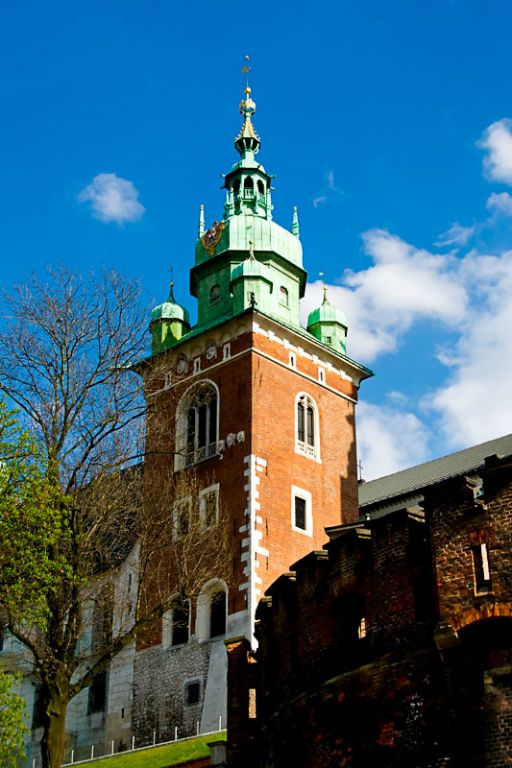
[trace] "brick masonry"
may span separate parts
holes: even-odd
[[[257,611],[259,647],[255,656],[241,638],[228,643],[230,685],[228,707],[230,723],[228,751],[230,768],[373,766],[433,768],[439,766],[504,766],[512,764],[512,615],[511,594],[512,564],[512,463],[509,459],[489,461],[482,473],[485,503],[476,504],[463,476],[444,481],[424,492],[424,517],[416,507],[336,530],[326,547],[299,560],[270,586]],[[490,579],[484,589],[478,587],[478,562],[472,553],[484,542],[488,547]],[[250,717],[249,688],[256,687],[256,718]]]

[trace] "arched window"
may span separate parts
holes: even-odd
[[[240,190],[240,179],[236,179],[234,182],[233,187],[233,191],[234,195],[238,195]]]
[[[218,579],[213,579],[204,585],[198,597],[197,604],[196,635],[199,641],[203,641],[220,636],[225,635],[226,631],[227,611],[227,587],[225,583]]]
[[[262,180],[258,180],[257,184],[257,188],[260,195],[264,195],[265,193],[265,188]]]
[[[308,394],[302,393],[297,396],[296,403],[296,424],[295,445],[296,451],[312,458],[318,459],[320,455],[318,412],[314,401]]]
[[[248,197],[252,197],[254,192],[254,183],[252,178],[247,176],[244,180],[244,195]]]
[[[281,305],[288,306],[289,304],[289,294],[287,288],[283,286],[281,286],[279,290],[279,302]]]
[[[218,408],[219,400],[217,387],[211,381],[201,381],[186,392],[179,404],[176,414],[176,454],[175,469],[183,469],[217,454],[218,432]]]

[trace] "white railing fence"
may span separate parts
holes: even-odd
[[[223,730],[222,716],[219,717],[217,730],[201,731],[199,721],[196,722],[195,733],[180,736],[180,730],[177,725],[167,729],[161,735],[154,730],[150,739],[132,737],[128,744],[121,739],[70,748],[67,752],[62,768],[77,765],[82,765],[123,753],[124,754],[146,750],[156,746],[170,745],[176,742],[183,742],[201,736],[211,736]],[[34,757],[31,762],[31,768],[40,768],[41,764],[40,758]]]

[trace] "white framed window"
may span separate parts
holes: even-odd
[[[293,530],[312,537],[313,531],[312,506],[312,496],[310,492],[294,485],[291,486],[291,526]]]
[[[223,344],[223,359],[226,360],[230,358],[231,354],[230,342]]]
[[[310,396],[305,393],[299,393],[296,398],[295,405],[295,451],[318,461],[320,460],[320,442],[318,410],[315,401]]]
[[[322,383],[325,383],[325,369],[321,368],[318,368],[318,381]]]
[[[218,522],[219,510],[219,483],[217,483],[199,492],[199,512],[201,527],[208,528],[214,525]]]
[[[192,507],[192,500],[190,496],[177,500],[173,506],[173,538],[176,540],[184,536],[189,533]]]
[[[296,355],[294,352],[290,352],[289,355],[289,363],[290,367],[295,368],[296,368]]]
[[[211,380],[203,380],[192,386],[182,397],[176,411],[176,429],[175,470],[179,470],[193,465],[216,455],[218,450],[219,412],[219,396],[217,387]]]
[[[196,357],[193,361],[193,374],[198,374],[201,370],[201,359],[200,357]]]
[[[281,286],[279,290],[279,303],[284,306],[288,306],[289,304],[289,295],[287,287]]]

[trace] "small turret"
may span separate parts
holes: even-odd
[[[321,305],[310,313],[308,317],[307,330],[320,341],[338,351],[346,353],[346,339],[348,330],[345,315],[328,301],[327,287],[324,287],[324,297]]]
[[[173,291],[174,284],[171,280],[168,300],[153,309],[151,315],[151,321],[149,327],[152,337],[152,354],[157,354],[171,347],[190,330],[189,314],[187,310],[176,302]]]

